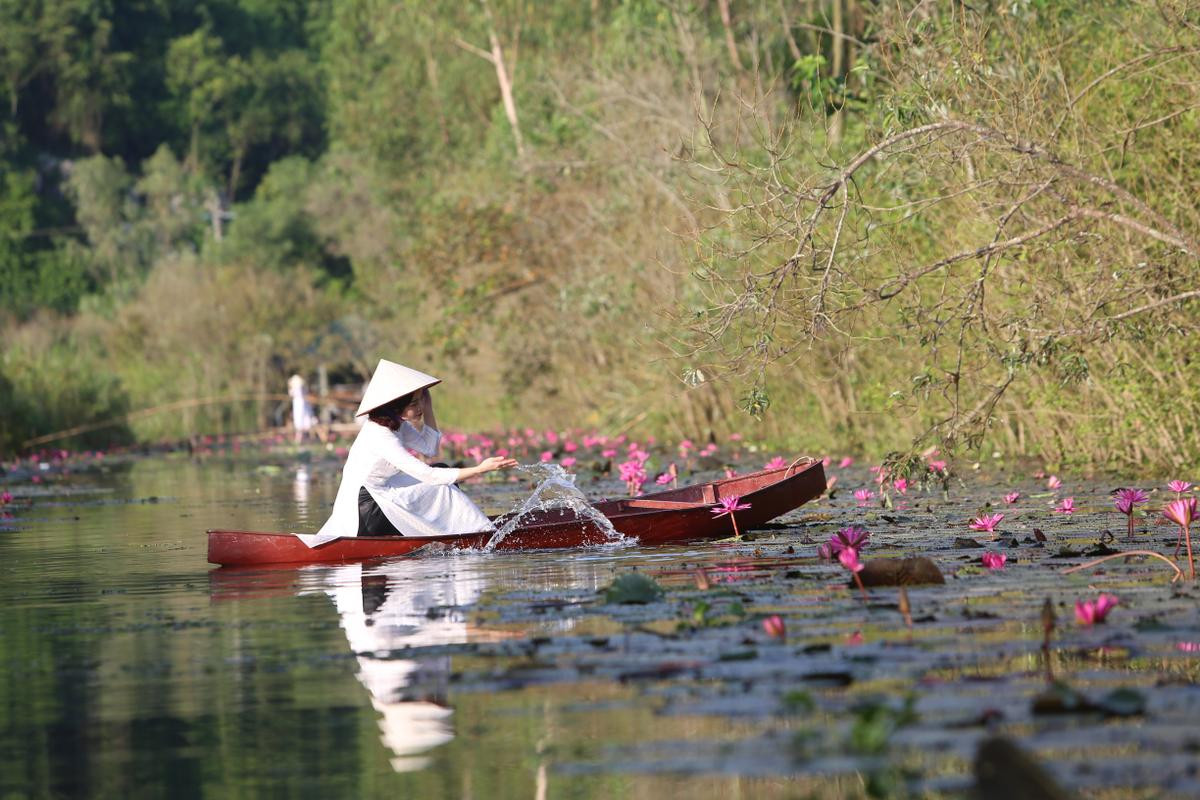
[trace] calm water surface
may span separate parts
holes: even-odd
[[[536,797],[726,797],[777,789],[773,779],[628,773],[609,754],[615,746],[657,741],[724,740],[745,735],[750,727],[707,716],[663,716],[620,681],[516,682],[507,687],[457,689],[460,672],[488,668],[469,646],[567,632],[578,622],[551,608],[519,623],[483,619],[474,610],[483,599],[515,591],[553,589],[588,594],[610,581],[614,570],[686,560],[698,554],[681,550],[432,556],[383,564],[251,571],[218,570],[206,563],[204,529],[310,530],[320,526],[336,492],[337,469],[156,459],[20,490],[12,518],[0,522],[0,798],[99,797]],[[508,509],[511,498],[471,489],[491,511]]]
[[[41,484],[17,483],[10,518],[0,520],[0,799],[69,797],[560,798],[833,798],[866,796],[964,796],[977,743],[996,733],[1015,738],[1058,779],[1087,798],[1200,797],[1200,585],[1169,582],[1160,564],[1135,560],[1069,576],[1062,570],[1112,546],[1171,551],[1177,534],[1155,511],[1139,520],[1136,541],[1126,542],[1105,483],[1074,481],[1058,493],[1025,483],[996,540],[968,531],[966,523],[1014,486],[1006,479],[910,494],[889,510],[857,503],[849,492],[872,481],[866,470],[841,474],[846,491],[786,517],[788,524],[740,545],[423,556],[376,564],[232,571],[206,565],[204,529],[315,530],[336,494],[337,459],[306,464],[284,458],[275,464],[157,458]],[[871,527],[870,558],[929,554],[948,577],[945,586],[911,587],[912,628],[902,621],[896,588],[848,592],[841,567],[813,559],[816,545],[849,521]],[[636,566],[668,588],[663,601],[639,606],[601,603],[595,591]],[[1076,600],[1114,592],[1121,602],[1106,625],[1079,627],[1072,619]],[[487,511],[507,511],[525,487],[467,486]],[[1049,663],[1042,654],[1041,612],[1048,598],[1058,617]],[[766,638],[758,619],[777,612],[787,619],[787,642]],[[1009,556],[999,573],[979,567],[984,548]],[[1078,510],[1071,516],[1050,511],[1069,490]],[[1068,683],[1074,695],[1048,689],[1052,680]],[[709,586],[695,580],[696,565],[706,566]]]

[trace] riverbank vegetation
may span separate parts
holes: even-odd
[[[701,438],[736,430],[786,447],[876,453],[935,442],[1078,463],[1175,469],[1199,464],[1195,340],[1200,313],[1200,167],[1191,153],[1200,127],[1200,4],[1181,0],[1147,3],[866,4],[855,0],[593,0],[589,3],[202,0],[187,4],[118,0],[47,0],[0,9],[0,308],[0,451],[16,451],[30,438],[94,421],[128,420],[90,433],[88,444],[251,429],[264,425],[288,374],[327,366],[346,382],[363,381],[381,354],[449,376],[443,415],[460,426],[569,423]],[[167,406],[170,413],[127,416],[138,409]]]

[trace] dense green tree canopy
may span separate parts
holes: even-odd
[[[797,446],[889,450],[920,436],[1067,457],[1076,441],[1087,459],[1112,460],[1115,442],[1135,442],[1120,459],[1186,464],[1200,409],[1183,342],[1197,330],[1197,161],[1191,155],[1200,127],[1200,3],[1025,1],[974,4],[866,3],[859,0],[429,0],[0,0],[0,387],[11,408],[0,446],[11,451],[36,435],[182,398],[203,401],[185,415],[143,416],[127,434],[147,438],[263,425],[287,374],[325,368],[359,381],[380,354],[456,373],[468,389],[447,387],[447,417],[465,425],[558,420],[702,436],[740,426]],[[39,375],[66,365],[69,378],[50,386]]]

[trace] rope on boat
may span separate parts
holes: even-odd
[[[785,478],[791,476],[791,471],[800,461],[806,462],[806,464],[810,464],[814,462],[814,458],[806,456],[799,456],[790,464],[785,474]]]

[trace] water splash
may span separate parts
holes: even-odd
[[[606,545],[617,545],[629,542],[627,537],[615,530],[610,520],[595,508],[575,484],[575,475],[567,472],[561,465],[549,463],[537,463],[515,467],[517,471],[540,481],[529,497],[515,504],[513,509],[483,549],[486,553],[494,551],[499,544],[526,519],[538,513],[565,510],[571,512],[579,519],[591,524],[604,534]]]

